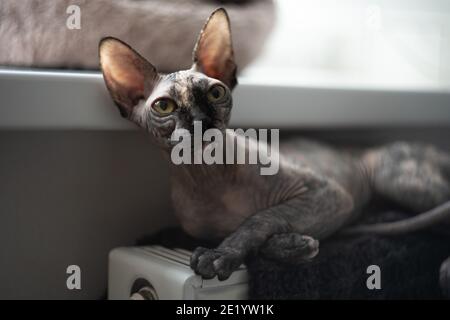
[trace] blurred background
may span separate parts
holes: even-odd
[[[243,74],[262,82],[293,83],[302,85],[339,86],[413,89],[450,90],[450,2],[444,0],[275,0],[276,20],[275,27],[258,59]]]
[[[219,6],[227,7],[231,20],[235,52],[242,75],[260,83],[273,83],[320,86],[374,87],[378,88],[448,90],[450,83],[450,2],[445,0],[220,0],[54,0],[1,0],[0,5],[0,66],[83,69],[98,69],[97,44],[103,36],[115,36],[129,43],[163,72],[172,72],[190,66],[192,49],[201,26],[212,11]],[[78,27],[73,18],[79,16]]]

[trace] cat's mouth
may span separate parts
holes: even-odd
[[[223,138],[218,140],[223,140],[225,136],[225,126],[215,126],[211,125],[205,128],[205,127],[198,131],[194,129],[190,131],[186,129],[176,129],[172,132],[171,136],[167,138],[167,144],[171,149],[178,145],[185,150],[191,149],[191,151],[198,150],[204,150],[208,146],[216,142],[217,136],[219,135]],[[210,130],[214,130],[214,134],[212,136],[205,133]]]
[[[194,141],[193,135],[189,142],[184,141],[180,140],[173,140],[170,138],[167,139],[167,144],[172,148],[182,143],[182,144],[184,144],[179,146],[186,150],[189,149],[193,152],[195,150],[203,150],[209,145],[215,141],[202,141],[204,140],[198,141]]]

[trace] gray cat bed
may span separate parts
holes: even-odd
[[[285,265],[258,257],[249,257],[246,262],[250,277],[249,287],[251,299],[439,299],[444,298],[439,287],[439,269],[441,264],[450,254],[450,242],[445,238],[428,232],[392,237],[374,237],[370,236],[350,237],[334,237],[322,242],[320,253],[311,262],[300,265]],[[164,230],[154,236],[138,241],[139,245],[158,243],[168,247],[183,247],[191,250],[199,245],[211,247],[215,244],[201,243],[183,233],[180,229],[175,228]],[[394,211],[384,208],[368,208],[370,214],[366,222],[390,221],[407,217],[400,211]],[[366,272],[369,265],[378,265],[381,271],[381,290],[369,290],[365,284],[370,275]]]
[[[236,60],[239,68],[243,68],[257,56],[273,24],[274,16],[273,0],[104,0],[81,1],[65,0],[1,0],[0,5],[0,42],[2,46],[0,53],[0,65],[8,66],[98,69],[98,44],[101,38],[107,36],[114,36],[126,42],[136,49],[162,72],[170,72],[191,67],[193,46],[205,21],[214,9],[223,5],[228,11],[231,22]],[[66,26],[67,20],[73,11],[66,12],[69,6],[79,4],[81,16],[79,29],[70,29]]]

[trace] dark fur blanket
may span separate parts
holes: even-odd
[[[251,277],[250,290],[250,297],[258,299],[441,299],[442,295],[439,286],[439,271],[440,265],[448,256],[450,252],[450,243],[439,238],[423,234],[398,238],[387,238],[365,237],[350,239],[342,239],[330,240],[323,243],[320,254],[309,263],[299,266],[283,266],[276,263],[256,258],[247,262]],[[381,271],[381,290],[369,290],[365,284],[369,276],[366,272],[368,266],[373,264],[378,265]]]

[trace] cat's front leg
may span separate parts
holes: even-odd
[[[244,247],[240,246],[232,246],[230,242],[226,245],[222,245],[214,249],[199,247],[195,250],[191,258],[191,265],[193,269],[205,279],[210,279],[217,275],[219,280],[225,280],[242,264],[246,255],[254,245],[259,246],[254,239]],[[319,248],[319,242],[311,237],[301,235],[292,231],[291,233],[283,233],[275,234],[266,241],[260,248],[260,252],[265,258],[286,264],[298,264],[309,261],[318,254]],[[238,234],[236,241],[241,235]],[[228,242],[232,241],[228,238]]]
[[[245,258],[249,253],[257,251],[262,248],[264,253],[264,245],[272,239],[278,239],[273,235],[288,235],[292,233],[320,238],[330,234],[338,229],[347,219],[353,207],[353,202],[350,196],[338,185],[333,181],[318,181],[312,184],[308,190],[294,198],[285,202],[252,215],[233,233],[229,236],[215,249],[209,249],[200,247],[195,250],[191,258],[191,267],[198,274],[207,279],[217,276],[221,280],[227,279],[243,262]],[[317,254],[318,243],[312,239],[300,236],[301,244],[307,259]],[[285,243],[289,236],[282,239],[281,243]],[[271,248],[272,252],[277,249]]]
[[[210,249],[199,247],[193,252],[191,259],[191,268],[198,274],[202,275],[203,278],[208,279],[215,277],[217,275],[219,280],[226,280],[243,262],[245,257],[253,250],[257,249],[267,240],[270,235],[287,232],[292,229],[288,222],[280,215],[275,214],[276,207],[255,214],[250,217],[233,233],[229,236],[215,249]]]

